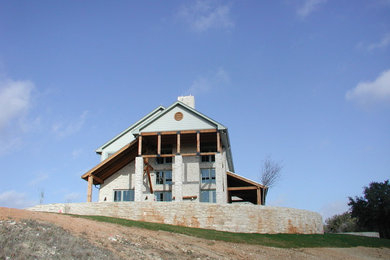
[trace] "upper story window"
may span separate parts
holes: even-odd
[[[127,201],[134,201],[134,190],[114,190],[114,202]]]
[[[156,163],[159,164],[172,164],[172,157],[157,157],[156,159]]]
[[[215,155],[202,155],[201,158],[201,162],[215,162]]]
[[[172,157],[157,157],[156,159],[156,163],[159,164],[172,164]],[[173,152],[172,147],[167,145],[166,145],[161,148],[161,154],[172,154]]]
[[[172,184],[172,171],[168,170],[169,171],[157,171],[156,174],[156,184]]]
[[[213,168],[209,168],[205,169],[201,169],[201,182],[204,183],[216,183],[215,176],[215,169]]]

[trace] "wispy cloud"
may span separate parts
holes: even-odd
[[[305,0],[301,6],[297,9],[297,15],[302,18],[304,18],[306,17],[315,11],[320,7],[320,5],[324,4],[327,0]]]
[[[323,218],[323,221],[337,214],[341,214],[349,210],[348,203],[346,200],[338,200],[340,201],[336,201],[330,202],[326,204],[321,207],[320,212]]]
[[[74,159],[78,158],[82,155],[83,151],[81,148],[77,148],[79,149],[74,149],[72,152],[72,156]]]
[[[30,81],[16,81],[9,79],[7,79],[0,82],[0,134],[3,129],[9,125],[11,121],[21,117],[28,109],[31,103],[31,94],[34,84]]]
[[[216,72],[211,75],[207,76],[201,76],[194,80],[190,87],[187,91],[187,94],[197,95],[198,94],[206,93],[216,88],[222,87],[230,83],[230,78],[228,74],[223,68],[219,68]]]
[[[66,194],[64,197],[65,202],[68,203],[74,202],[80,200],[80,193],[76,192],[73,192]]]
[[[56,123],[52,125],[52,130],[57,136],[61,138],[69,136],[78,132],[83,126],[85,122],[88,112],[89,111],[84,111],[77,119],[69,122],[56,122]]]
[[[367,47],[368,52],[369,51],[372,51],[376,49],[379,49],[384,48],[390,45],[390,33],[388,33],[383,36],[383,38],[378,42],[369,44]]]
[[[178,14],[178,17],[185,21],[193,30],[198,32],[202,32],[206,31],[210,29],[219,29],[228,30],[233,29],[235,25],[231,16],[231,8],[230,4],[223,4],[219,1],[214,0],[198,0],[188,4],[181,7]]]
[[[363,82],[358,83],[356,87],[346,92],[346,99],[349,100],[356,101],[362,105],[380,102],[386,102],[390,103],[390,69],[383,72],[373,81]]]
[[[36,186],[44,181],[49,178],[49,175],[46,173],[39,173],[41,174],[37,174],[28,184],[31,186]]]
[[[23,208],[30,207],[36,204],[35,202],[28,199],[25,193],[15,192],[17,191],[11,190],[0,193],[0,206],[2,207],[17,208]]]

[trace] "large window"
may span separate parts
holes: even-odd
[[[156,184],[172,184],[172,171],[168,170],[166,171],[157,171],[156,174]]]
[[[154,192],[156,200],[157,201],[172,201],[172,192],[168,191],[156,191]]]
[[[126,201],[134,201],[134,190],[114,190],[114,200],[115,202]]]
[[[201,190],[200,193],[200,202],[215,203],[216,203],[216,190]]]
[[[201,175],[202,183],[216,183],[215,176],[215,169],[213,168],[209,168],[205,169],[201,169]]]

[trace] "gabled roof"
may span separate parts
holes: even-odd
[[[151,112],[135,123],[110,140],[98,148],[96,149],[96,153],[101,153],[103,150],[105,148],[117,140],[124,135],[130,132],[135,129],[146,121],[151,119],[155,117],[165,109],[163,106],[159,106]]]
[[[176,107],[180,106],[181,107],[196,115],[206,121],[207,121],[212,124],[215,125],[216,129],[220,130],[224,130],[227,128],[226,127],[214,120],[199,112],[198,111],[182,102],[178,101],[177,101],[157,115],[146,120],[141,124],[134,128],[132,132],[135,135],[140,133],[145,128],[163,116]]]
[[[135,159],[136,155],[137,157],[138,138],[126,145],[116,152],[110,157],[103,161],[81,176],[82,179],[87,180],[89,175],[95,176],[99,178],[103,181],[122,168]],[[98,184],[98,182],[95,183],[95,179],[93,184]]]

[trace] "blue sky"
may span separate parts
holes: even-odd
[[[283,0],[279,1],[15,1],[0,1],[0,206],[23,207],[37,204],[44,190],[44,203],[86,201],[87,183],[79,177],[100,161],[94,150],[159,105],[169,106],[181,95],[193,94],[196,99],[196,109],[229,127],[236,173],[258,181],[263,160],[268,156],[284,165],[281,178],[268,197],[269,205],[293,207],[317,211],[327,217],[347,210],[348,196],[361,195],[363,187],[373,181],[383,181],[390,177],[390,1],[382,0],[365,1]]]

